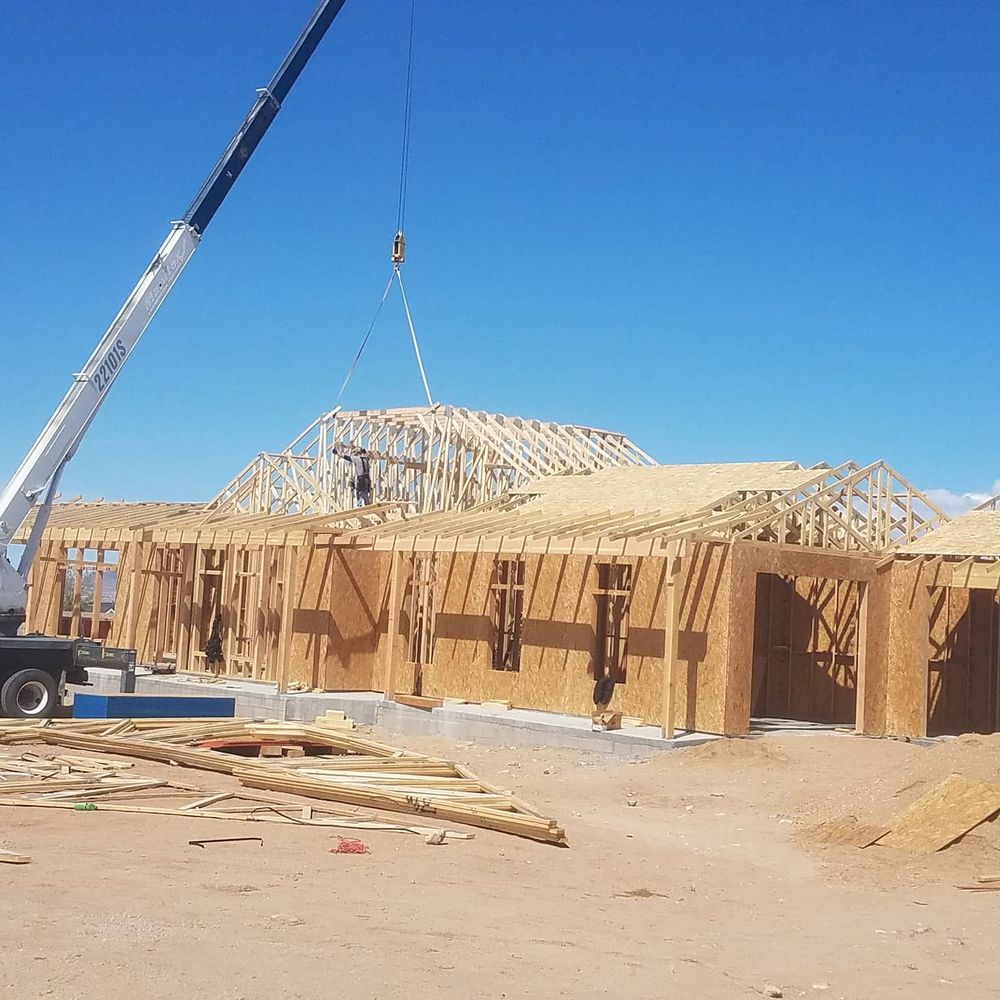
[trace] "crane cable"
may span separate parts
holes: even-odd
[[[391,256],[392,270],[378,305],[357,352],[344,379],[337,397],[339,402],[369,341],[377,320],[394,281],[398,284],[410,334],[428,406],[433,406],[433,400],[401,275],[401,266],[405,260],[405,243],[404,228],[408,179],[408,168],[410,141],[415,0],[411,0],[404,105],[399,184],[397,206],[397,218],[396,233],[393,239]]]
[[[412,80],[415,0],[411,0],[405,91],[401,157],[397,215],[397,232],[401,233],[404,227],[407,189],[412,95]]]

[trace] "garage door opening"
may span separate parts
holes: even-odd
[[[955,735],[968,732],[989,733],[1000,730],[998,695],[998,659],[1000,655],[1000,607],[996,590],[930,587],[930,600],[927,726],[928,735]]]
[[[857,661],[861,584],[851,581],[759,573],[757,577],[753,645],[751,715],[754,728],[768,728],[785,721],[853,727],[856,717]]]

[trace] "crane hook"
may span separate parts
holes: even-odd
[[[395,235],[392,246],[391,263],[396,266],[402,264],[405,260],[405,237],[401,228]]]

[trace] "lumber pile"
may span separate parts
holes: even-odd
[[[27,752],[18,755],[0,754],[0,806],[15,808],[57,809],[90,812],[112,812],[235,821],[282,823],[299,826],[317,826],[355,830],[401,832],[439,838],[436,842],[471,839],[474,835],[428,826],[400,822],[337,807],[306,805],[278,796],[252,792],[216,792],[209,794],[183,782],[121,774],[135,766],[130,763],[65,755],[49,759]],[[22,855],[0,851],[0,863],[22,863]],[[138,804],[140,799],[154,799],[154,803]],[[178,795],[185,801],[177,805]]]
[[[299,796],[328,803],[410,814],[435,825],[459,823],[560,845],[567,843],[563,828],[504,789],[487,784],[458,764],[408,751],[359,736],[353,731],[300,723],[276,722],[258,723],[242,719],[198,719],[176,720],[137,719],[133,720],[51,720],[42,724],[0,719],[0,744],[42,743],[68,750],[148,760],[232,775],[248,790]],[[302,755],[261,756],[261,748],[276,745],[283,748],[302,747]],[[4,797],[0,805],[13,805],[16,800]]]
[[[341,711],[331,710],[327,710],[324,714],[316,718],[314,725],[332,729],[345,729],[352,730],[356,728],[356,724],[354,720]]]

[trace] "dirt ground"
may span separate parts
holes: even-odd
[[[0,847],[32,855],[30,865],[2,865],[0,986],[11,998],[268,1000],[346,995],[352,998],[685,997],[725,1000],[781,991],[784,997],[869,998],[1000,997],[999,893],[962,893],[954,884],[1000,872],[1000,837],[989,823],[939,855],[917,858],[887,849],[814,845],[807,832],[819,820],[853,814],[866,821],[891,815],[951,771],[1000,781],[1000,738],[972,737],[932,748],[823,733],[725,741],[634,762],[569,751],[507,749],[377,733],[380,738],[467,763],[485,780],[506,786],[564,824],[572,845],[566,850],[480,830],[472,841],[430,847],[417,835],[366,833],[370,855],[330,854],[335,838],[328,830],[167,817],[4,808]],[[229,777],[138,762],[134,773],[177,777],[210,791],[235,787]],[[190,838],[261,834],[265,845],[238,843],[191,847]]]

